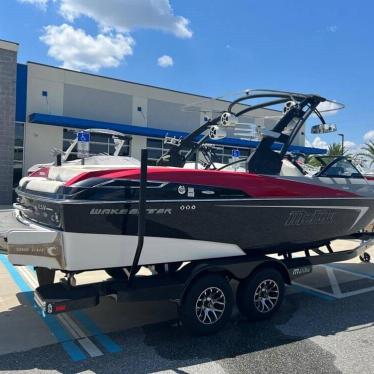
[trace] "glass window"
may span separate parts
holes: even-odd
[[[319,175],[321,177],[347,178],[363,178],[363,177],[360,172],[356,169],[350,161],[344,158],[331,163],[324,168]]]
[[[15,125],[15,140],[14,151],[13,174],[13,186],[14,188],[18,186],[19,181],[22,177],[23,160],[24,142],[24,123],[16,122]]]
[[[105,134],[91,133],[90,138],[90,155],[95,155],[106,154],[113,155],[115,151],[115,146],[113,137],[109,134]],[[83,131],[78,129],[64,129],[63,134],[63,151],[65,152],[76,139],[78,131]],[[127,137],[119,153],[119,156],[130,156],[131,137]],[[73,160],[77,158],[77,147],[75,146],[73,150],[68,157],[68,161]]]

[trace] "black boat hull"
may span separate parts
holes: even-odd
[[[152,237],[204,241],[234,244],[244,251],[259,250],[268,252],[281,251],[291,251],[319,245],[333,239],[357,232],[371,222],[374,218],[374,199],[358,197],[356,198],[322,198],[294,199],[286,198],[252,199],[229,199],[161,201],[153,201],[146,204],[147,208],[145,236]],[[33,207],[33,212],[23,213],[30,219],[47,226],[69,233],[137,236],[138,202],[97,202],[51,201],[23,197],[23,204]]]

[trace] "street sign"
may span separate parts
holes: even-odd
[[[239,158],[240,156],[240,150],[236,149],[233,149],[232,152],[232,157],[235,158]]]
[[[77,138],[78,142],[77,147],[77,153],[78,158],[85,158],[89,156],[90,135],[90,133],[83,131],[77,133]]]

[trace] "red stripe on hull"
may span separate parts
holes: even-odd
[[[148,180],[152,181],[171,182],[185,184],[212,186],[240,190],[252,197],[260,198],[279,197],[354,197],[358,195],[349,192],[328,187],[268,176],[237,172],[228,172],[209,170],[199,170],[175,168],[153,167],[149,167],[148,172]],[[71,186],[76,183],[89,178],[122,179],[140,179],[140,173],[139,168],[133,168],[135,169],[95,171],[80,174],[67,182],[65,186]]]

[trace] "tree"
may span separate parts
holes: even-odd
[[[327,154],[325,155],[330,156],[339,156],[343,155],[347,156],[347,150],[342,147],[342,144],[338,143],[333,143],[328,146]]]
[[[362,149],[365,151],[358,154],[361,156],[363,156],[368,160],[370,168],[374,163],[374,140],[369,140]]]

